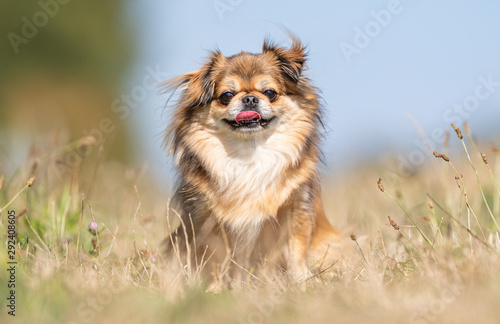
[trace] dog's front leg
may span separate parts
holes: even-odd
[[[286,218],[288,234],[288,240],[286,258],[287,273],[294,281],[303,281],[310,277],[311,273],[306,263],[309,248],[314,227],[314,215],[311,214],[311,209],[307,208],[303,202],[299,201],[295,201],[286,211]]]

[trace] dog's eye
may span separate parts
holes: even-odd
[[[276,99],[277,95],[276,91],[272,90],[266,90],[262,93],[266,96],[267,96],[270,101],[272,101]]]
[[[221,102],[226,105],[229,104],[229,103],[234,96],[234,94],[230,92],[226,92],[222,94],[219,99],[220,99]]]

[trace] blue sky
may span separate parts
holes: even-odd
[[[375,1],[252,1],[246,0],[178,1],[145,0],[130,2],[129,15],[138,27],[140,54],[124,90],[126,92],[141,83],[149,68],[156,68],[169,76],[179,75],[199,67],[208,51],[217,47],[228,56],[240,51],[259,52],[264,38],[269,36],[277,41],[287,41],[281,25],[293,30],[310,48],[308,75],[322,91],[326,110],[327,135],[323,144],[328,170],[342,170],[365,159],[380,159],[389,149],[397,157],[417,166],[421,165],[420,158],[430,159],[418,130],[420,127],[429,138],[425,141],[439,150],[442,130],[449,129],[450,122],[461,123],[469,121],[475,134],[488,143],[498,138],[500,115],[500,1],[431,1],[427,0]],[[161,133],[168,121],[168,112],[162,115],[166,97],[152,89],[131,115],[142,157],[163,175],[168,176],[167,156],[161,149]]]

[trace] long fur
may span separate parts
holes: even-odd
[[[328,222],[321,206],[319,181],[317,170],[320,154],[321,107],[316,89],[304,74],[306,58],[305,48],[297,38],[292,36],[290,47],[286,48],[265,40],[261,54],[240,53],[227,58],[218,51],[213,52],[201,68],[168,81],[164,85],[167,92],[177,92],[179,96],[165,142],[176,163],[179,173],[179,183],[175,198],[186,230],[180,228],[173,233],[174,240],[167,240],[167,250],[172,250],[172,242],[180,246],[180,251],[186,251],[188,246],[198,252],[194,258],[209,254],[210,272],[227,270],[229,260],[245,268],[258,267],[265,260],[278,265],[293,277],[302,278],[309,273],[308,267],[324,255],[329,246],[338,241],[339,234]],[[224,127],[221,118],[238,107],[236,101],[248,93],[259,97],[266,109],[279,116],[271,128],[256,133],[244,133]],[[225,107],[218,99],[223,89],[238,88],[234,104]],[[273,84],[278,93],[277,101],[268,103],[259,87]]]

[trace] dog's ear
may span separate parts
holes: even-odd
[[[303,46],[299,39],[289,32],[292,44],[289,48],[280,47],[268,39],[264,41],[262,52],[263,54],[274,55],[277,60],[283,73],[294,82],[298,82],[303,70],[307,55],[305,46]]]
[[[216,77],[214,71],[224,63],[226,58],[222,54],[219,50],[212,52],[204,66],[199,69],[174,78],[159,85],[164,87],[166,93],[182,92],[179,101],[179,105],[183,107],[190,108],[206,105],[212,101],[214,93]]]

